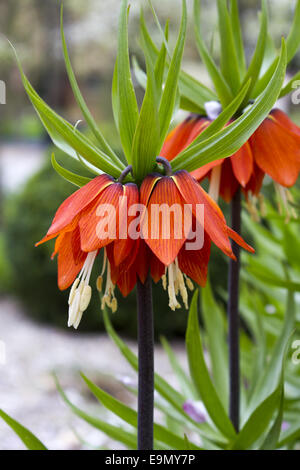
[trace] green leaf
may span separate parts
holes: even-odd
[[[299,28],[300,22],[300,0],[297,0],[297,2],[295,10],[293,17],[293,21],[291,29],[286,41],[287,49],[287,63],[289,63],[293,58],[297,52],[299,48],[300,44],[300,26]]]
[[[279,442],[277,445],[278,449],[284,446],[294,442],[300,438],[300,427],[299,423],[295,423],[290,426],[286,431],[281,434]]]
[[[60,385],[55,375],[54,377],[57,389],[64,402],[69,406],[73,413],[85,421],[89,424],[101,431],[106,435],[111,438],[125,445],[130,449],[136,449],[136,442],[137,440],[136,433],[132,433],[127,430],[122,429],[120,426],[116,426],[106,423],[106,422],[88,414],[80,409],[71,402],[66,395]]]
[[[114,68],[112,83],[112,89],[111,93],[112,101],[112,107],[115,124],[118,131],[119,131],[119,104],[118,83],[118,77],[117,64],[117,60],[116,60]]]
[[[168,342],[165,337],[161,337],[161,342],[164,349],[168,356],[169,361],[181,387],[182,392],[186,398],[190,398],[192,396],[197,399],[197,394],[195,390],[194,385],[190,380],[186,373],[182,368],[172,348]]]
[[[201,29],[200,20],[200,0],[194,0],[194,29],[196,40],[196,44],[201,58],[206,67],[214,85],[220,101],[223,107],[230,103],[232,99],[232,93],[226,81],[218,69],[205,44],[202,38],[200,33]]]
[[[235,441],[231,447],[230,445],[230,450],[247,450],[258,440],[269,425],[271,421],[275,411],[278,407],[281,399],[282,384],[280,384],[272,394],[271,394],[255,409],[237,437]]]
[[[4,411],[0,409],[0,416],[10,427],[18,436],[24,444],[28,450],[48,450],[40,440],[35,436],[26,428],[9,416]]]
[[[233,100],[207,128],[194,140],[186,150],[191,149],[199,143],[204,141],[215,135],[219,131],[227,124],[238,109],[243,101],[251,83],[250,79],[243,87],[237,95]]]
[[[128,42],[128,0],[122,0],[119,23],[117,66],[117,75],[119,106],[118,104],[119,114],[118,122],[120,135],[125,155],[129,163],[131,163],[131,156],[133,140],[139,115],[139,112],[134,89],[131,76]]]
[[[282,384],[279,408],[277,414],[277,416],[260,449],[261,450],[275,450],[278,442],[281,431],[282,423],[283,419],[284,401],[284,384]]]
[[[132,152],[132,159],[133,175],[138,181],[142,181],[144,177],[152,171],[155,165],[158,150],[160,142],[160,132],[158,112],[158,99],[154,73],[150,62],[150,58],[146,55],[147,73],[147,84],[144,98],[133,141]]]
[[[295,301],[293,292],[288,292],[286,313],[282,330],[274,347],[270,361],[262,374],[258,380],[251,397],[248,409],[248,414],[266,397],[270,390],[274,390],[278,383],[282,369],[283,358],[286,350],[287,344],[293,330],[295,323]]]
[[[240,87],[240,74],[238,62],[235,42],[233,34],[232,26],[227,8],[226,2],[223,0],[217,0],[218,13],[219,19],[219,30],[220,34],[221,54],[221,70],[224,77],[234,93],[238,91]]]
[[[196,291],[193,297],[190,309],[186,335],[186,346],[191,376],[202,400],[205,407],[216,427],[227,437],[231,439],[235,437],[235,431],[230,420],[227,415],[219,398],[211,379],[205,362],[201,340],[198,320],[197,305],[198,291]]]
[[[109,410],[115,414],[133,427],[137,428],[137,412],[124,404],[107,393],[91,382],[88,378],[81,374],[84,380],[91,391],[100,402]],[[185,448],[185,440],[167,429],[164,426],[154,423],[154,438],[159,441],[163,442],[173,449],[184,450]],[[199,448],[193,444],[191,444],[193,449],[194,450]]]
[[[81,187],[88,183],[92,179],[90,178],[79,175],[76,174],[64,168],[56,161],[54,153],[52,153],[51,158],[51,162],[54,169],[58,174],[68,181],[75,185],[79,187]]]
[[[155,374],[155,387],[162,397],[166,399],[170,403],[181,413],[183,413],[182,407],[185,400],[183,396],[169,385],[164,379],[157,374]],[[109,335],[118,347],[123,355],[127,360],[131,366],[134,370],[138,371],[138,358],[128,347],[121,339],[116,333],[110,321],[106,310],[104,310],[103,315],[105,327]]]
[[[241,78],[245,74],[246,70],[246,62],[243,43],[241,27],[238,8],[238,0],[230,0],[230,16],[232,28],[238,62]]]
[[[183,411],[183,405],[185,401],[185,397],[172,387],[159,375],[155,372],[155,389],[166,402],[174,409],[177,416],[178,416],[186,422],[187,420],[200,435],[221,443],[224,443],[224,437],[207,423],[197,423],[188,415]],[[105,327],[108,334],[115,343],[124,357],[135,371],[138,371],[138,359],[137,357],[120,338],[115,331],[111,323],[106,310],[104,308],[103,315]]]
[[[182,16],[179,34],[176,45],[169,68],[158,112],[159,116],[160,130],[160,139],[159,150],[161,149],[168,131],[173,114],[176,102],[177,89],[184,46],[185,41],[187,21],[186,0],[182,0]]]
[[[287,54],[287,65],[290,62],[298,50],[300,43],[300,30],[299,26],[300,22],[300,0],[297,0],[296,8],[293,19],[293,23],[289,34],[286,42]],[[257,83],[255,89],[254,87],[253,96],[255,97],[263,91],[274,71],[276,67],[278,62],[278,58],[276,58],[271,64],[264,74]]]
[[[242,84],[246,84],[250,77],[251,79],[251,85],[248,91],[248,93],[243,104],[246,105],[251,94],[251,92],[255,85],[259,76],[265,53],[267,36],[268,22],[267,14],[266,1],[262,0],[262,5],[261,26],[260,31],[255,50],[248,69],[245,77]]]
[[[293,76],[293,77],[286,85],[281,91],[279,98],[281,98],[285,96],[290,93],[290,92],[299,88],[300,80],[300,71]],[[297,83],[295,87],[295,82],[298,82],[298,85]]]
[[[167,49],[165,43],[166,42],[163,42],[159,53],[155,64],[154,74],[158,93],[159,93],[159,99],[161,99],[161,95],[163,88],[164,74],[166,63],[166,59]],[[168,40],[169,24],[169,22],[167,22],[165,27],[165,31],[164,36],[166,41]],[[146,50],[146,45],[145,48]]]
[[[69,123],[62,118],[45,103],[38,95],[33,88],[20,68],[23,83],[26,91],[39,116],[55,145],[73,157],[77,159],[77,154],[84,155],[83,159],[98,168],[116,177],[120,175],[121,170],[112,163],[109,157],[100,150],[96,149],[92,143]]]
[[[205,113],[204,105],[207,101],[216,100],[218,99],[217,95],[208,88],[199,82],[194,78],[185,72],[181,70],[179,77],[179,87],[181,98],[187,107],[190,103],[192,106],[183,108],[191,112],[196,110],[200,113]],[[150,56],[154,67],[159,54],[159,50],[153,42],[146,25],[143,14],[141,13],[140,19],[141,25],[141,32],[144,40],[142,46],[147,48],[148,53]],[[169,70],[170,63],[166,57],[166,69]]]
[[[286,63],[286,51],[284,42],[283,40],[281,54],[279,63],[273,76],[265,90],[248,110],[231,124],[212,137],[180,153],[172,162],[172,167],[174,171],[181,169],[185,169],[188,171],[192,171],[207,163],[232,155],[246,142],[261,123],[268,115],[277,99],[284,79]]]
[[[96,123],[87,106],[81,93],[74,73],[72,67],[70,60],[66,43],[63,25],[63,5],[61,5],[61,24],[60,22],[61,34],[62,46],[66,68],[70,83],[76,100],[80,108],[85,119],[98,142],[102,151],[108,154],[112,160],[118,164],[122,164],[117,156],[106,141],[99,129]]]
[[[224,323],[224,319],[219,307],[215,301],[209,280],[204,288],[201,291],[201,310],[208,338],[208,348],[210,355],[211,365],[214,384],[220,399],[225,409],[227,408],[228,400],[228,392],[229,388],[228,383],[228,349],[226,343],[226,331]]]
[[[298,292],[300,291],[300,282],[294,282],[289,280],[283,279],[276,275],[274,275],[274,272],[266,267],[263,263],[256,259],[254,259],[249,261],[249,265],[247,269],[248,273],[263,282],[272,286],[277,287],[288,289],[291,291]]]

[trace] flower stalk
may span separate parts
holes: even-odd
[[[153,420],[154,398],[154,336],[153,317],[152,294],[152,280],[149,272],[146,281],[144,285],[138,278],[137,283],[137,298],[138,320],[138,356],[139,360],[138,365],[138,450],[153,450]]]
[[[240,267],[240,247],[233,240],[232,245],[232,249],[237,261],[230,259],[229,265],[228,282],[228,291],[229,295],[227,312],[228,314],[228,331],[229,353],[229,416],[237,432],[239,432],[240,408],[240,361],[239,328],[240,324],[239,313],[239,289]],[[241,232],[241,193],[239,189],[234,196],[231,203],[231,226],[239,235]]]

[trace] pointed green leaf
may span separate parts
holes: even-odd
[[[281,98],[285,96],[294,90],[296,90],[300,85],[300,72],[299,70],[293,77],[285,86],[281,91],[279,98]]]
[[[28,450],[47,450],[43,443],[26,428],[19,423],[8,415],[2,410],[0,408],[0,416],[7,424],[18,436],[24,444]]]
[[[138,419],[137,412],[129,407],[110,395],[100,388],[91,382],[88,378],[81,374],[85,382],[91,391],[100,402],[109,410],[115,414],[123,420],[132,426],[136,428]],[[161,441],[169,446],[174,449],[183,450],[185,449],[185,443],[184,439],[178,436],[163,426],[158,424],[154,423],[154,436],[157,441]],[[191,443],[193,450],[198,449],[198,447]]]
[[[239,15],[238,4],[238,0],[230,0],[230,16],[232,27],[233,34],[237,55],[237,57],[241,76],[242,78],[246,71],[246,62],[243,41],[241,27]]]
[[[264,91],[250,108],[231,124],[212,137],[180,153],[172,162],[172,167],[174,171],[185,168],[188,172],[194,170],[205,164],[231,155],[237,151],[249,138],[261,123],[268,115],[275,103],[279,94],[284,80],[286,64],[286,52],[284,40],[283,39],[280,60],[273,76],[268,85]]]
[[[193,112],[196,108],[201,113],[205,113],[204,104],[208,101],[217,100],[218,96],[207,87],[200,83],[193,77],[181,70],[179,77],[179,88],[181,96],[184,100],[186,107],[190,102],[192,106],[183,108]],[[147,48],[154,67],[159,53],[159,51],[154,43],[148,30],[142,12],[141,14],[140,20],[141,22],[141,32],[144,40],[144,44]],[[166,68],[168,71],[170,64],[168,58],[166,58]]]
[[[168,342],[165,337],[161,337],[161,342],[164,349],[168,356],[169,361],[176,376],[180,385],[182,392],[187,399],[192,397],[197,398],[197,394],[195,390],[194,384],[192,383],[187,375],[181,366],[172,348]]]
[[[119,105],[118,84],[118,77],[117,64],[117,60],[116,60],[114,68],[112,83],[112,89],[111,93],[112,99],[112,107],[115,124],[118,131],[119,131]]]
[[[230,20],[229,13],[227,7],[226,1],[222,0],[217,0],[218,13],[219,19],[219,27],[221,50],[221,70],[224,77],[228,84],[231,88],[234,94],[238,91],[240,87],[240,75],[238,63],[236,47],[232,29],[232,25]]]
[[[297,2],[293,17],[293,21],[291,29],[286,41],[287,49],[287,63],[289,63],[293,58],[297,52],[299,48],[300,44],[300,26],[299,28],[300,22],[300,0],[297,0]]]
[[[117,66],[118,97],[119,99],[119,117],[118,121],[119,125],[119,130],[124,152],[128,162],[131,163],[131,159],[132,145],[138,119],[139,113],[134,89],[131,76],[128,40],[128,0],[122,0],[119,23]]]
[[[272,394],[271,394],[255,409],[237,437],[235,441],[231,447],[230,445],[230,450],[245,450],[250,449],[253,444],[260,438],[269,425],[274,415],[274,413],[279,406],[281,397],[282,385],[281,383]]]
[[[173,114],[176,102],[177,89],[184,46],[185,41],[187,21],[186,0],[182,0],[182,18],[177,42],[169,68],[163,92],[159,108],[160,138],[159,151],[162,146],[169,129],[170,124]]]
[[[190,309],[186,335],[186,345],[190,370],[192,378],[205,407],[216,427],[228,438],[234,438],[235,434],[235,431],[230,420],[225,411],[210,377],[204,357],[200,333],[198,320],[197,305],[198,291],[196,291],[193,297]]]
[[[208,139],[213,136],[219,131],[227,124],[239,108],[245,97],[250,86],[251,80],[249,80],[240,91],[234,99],[221,113],[201,134],[194,140],[186,150],[191,149],[198,144]]]
[[[276,387],[278,383],[282,369],[282,362],[286,349],[287,344],[295,325],[295,301],[293,292],[288,292],[286,313],[282,330],[273,350],[271,358],[264,372],[258,380],[250,400],[248,412],[249,413],[265,398],[268,392]]]
[[[277,416],[260,449],[261,450],[275,450],[278,442],[281,431],[282,423],[283,419],[284,403],[284,384],[282,384],[279,408],[277,412]]]
[[[243,86],[251,77],[251,85],[249,89],[248,93],[245,99],[244,105],[246,105],[251,92],[255,85],[259,76],[265,53],[267,35],[268,21],[267,14],[266,1],[262,0],[262,4],[261,25],[260,31],[255,50],[248,69],[245,77],[243,81]]]
[[[72,67],[67,48],[64,31],[63,24],[63,5],[61,5],[61,25],[60,23],[61,33],[62,47],[64,56],[65,64],[70,83],[76,100],[79,106],[86,121],[97,140],[99,144],[102,151],[109,155],[112,160],[122,165],[117,156],[106,141],[99,129],[96,123],[87,106],[81,93],[74,73]]]
[[[208,347],[209,351],[214,384],[220,399],[225,409],[227,408],[228,402],[228,392],[229,388],[228,383],[228,349],[226,343],[226,332],[222,313],[213,296],[213,294],[209,280],[204,288],[201,291],[201,310],[203,317],[205,327],[208,337]]]
[[[174,410],[177,416],[183,417],[184,420],[189,422],[189,424],[193,426],[202,437],[206,437],[217,442],[224,443],[224,437],[207,423],[197,423],[188,415],[183,411],[183,405],[185,401],[185,397],[174,388],[165,380],[159,374],[155,373],[155,389],[159,394]],[[103,315],[106,331],[117,346],[122,354],[134,370],[138,372],[138,358],[119,337],[113,327],[110,321],[109,316],[106,310],[104,310]]]
[[[223,107],[230,103],[232,99],[232,93],[226,81],[218,69],[205,44],[202,38],[200,33],[201,29],[200,20],[200,0],[194,0],[194,30],[196,39],[196,43],[198,50],[203,62],[205,65],[217,92],[220,101]]]
[[[64,402],[69,406],[73,413],[83,420],[89,424],[102,432],[109,437],[125,445],[130,449],[136,449],[136,439],[137,441],[136,433],[132,433],[127,430],[123,429],[119,426],[115,426],[88,414],[80,409],[71,402],[66,395],[60,385],[56,377],[54,377],[55,379],[57,389]]]
[[[156,162],[157,153],[160,142],[160,133],[158,113],[158,97],[154,73],[150,62],[150,58],[146,55],[147,73],[147,84],[144,98],[133,141],[132,150],[132,158],[133,176],[140,182],[148,174],[152,172]]]
[[[88,183],[92,179],[90,178],[79,175],[76,174],[64,168],[56,161],[54,153],[52,153],[51,160],[52,165],[55,171],[66,180],[79,187],[81,187]]]

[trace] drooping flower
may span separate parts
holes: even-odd
[[[184,305],[188,307],[187,287],[193,289],[192,280],[203,287],[206,281],[211,241],[217,245],[226,255],[234,259],[229,237],[249,251],[253,251],[242,238],[229,228],[220,209],[188,172],[182,170],[176,173],[165,176],[161,174],[147,175],[139,190],[134,183],[122,183],[105,174],[98,176],[67,198],[59,208],[46,235],[37,245],[56,237],[55,249],[52,257],[58,254],[58,284],[61,291],[71,286],[69,300],[69,318],[68,325],[77,328],[91,298],[90,275],[100,250],[104,249],[103,266],[97,281],[98,291],[104,286],[104,293],[102,299],[102,309],[107,304],[114,312],[117,308],[115,289],[116,284],[125,297],[134,289],[138,277],[143,284],[149,272],[155,283],[162,279],[164,288],[168,290],[170,308],[174,310],[180,306],[177,297],[181,295]],[[159,216],[161,208],[166,209],[170,216],[165,219]],[[131,211],[136,206],[140,213],[138,218],[135,211]],[[198,245],[197,232],[203,235]],[[176,208],[182,211],[176,220]],[[198,206],[203,207],[203,212],[198,212]]]
[[[72,285],[69,298],[69,318],[68,325],[77,328],[80,322],[83,312],[88,307],[91,297],[91,290],[89,282],[93,266],[100,249],[117,240],[116,260],[118,264],[122,263],[131,249],[133,241],[124,233],[120,237],[120,231],[127,227],[127,210],[119,211],[125,205],[139,203],[139,194],[137,186],[133,183],[121,184],[108,175],[104,174],[95,178],[74,193],[64,201],[57,211],[50,227],[46,235],[37,245],[57,237],[52,257],[58,254],[58,285],[61,290],[66,289]],[[108,279],[104,297],[108,305],[115,311],[117,307],[113,284],[110,277],[110,266],[104,253],[104,266],[107,270]]]
[[[248,199],[252,196],[259,196],[265,173],[272,178],[283,200],[289,196],[285,189],[295,185],[300,169],[300,128],[294,124],[284,112],[278,109],[273,109],[269,115],[258,128],[247,142],[234,154],[230,158],[221,159],[205,165],[191,173],[198,181],[202,181],[207,176],[210,180],[210,193],[216,201],[220,193],[225,202],[230,202],[237,191],[240,187]],[[160,155],[170,160],[192,143],[195,138],[208,127],[211,122],[208,118],[199,116],[190,116],[183,123],[176,127],[168,137]]]
[[[141,202],[147,209],[147,217],[142,217],[141,224],[141,231],[147,245],[165,268],[165,273],[163,277],[163,286],[168,289],[169,299],[169,305],[172,310],[180,306],[176,296],[180,293],[184,304],[187,308],[187,293],[186,286],[191,284],[189,278],[201,286],[205,285],[207,274],[207,268],[210,255],[210,245],[211,241],[228,256],[234,259],[229,237],[249,251],[254,251],[243,240],[243,239],[228,227],[220,209],[188,172],[182,170],[170,175],[164,176],[153,174],[146,177],[140,189],[141,197]],[[166,202],[170,217],[164,219],[158,209],[163,207]],[[184,222],[176,217],[176,210],[179,215],[184,214]],[[197,227],[201,229],[197,237]],[[171,223],[164,224],[166,220]]]

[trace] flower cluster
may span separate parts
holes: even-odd
[[[251,201],[262,198],[260,192],[265,174],[269,175],[274,182],[278,194],[286,209],[288,210],[287,200],[292,197],[286,189],[294,185],[298,177],[300,169],[300,128],[292,122],[286,114],[279,109],[274,108],[246,143],[235,153],[230,158],[220,159],[207,164],[192,172],[193,176],[200,182],[208,176],[210,183],[210,194],[216,201],[220,195],[226,202],[230,202],[239,188],[243,191],[249,203],[249,207],[254,215],[255,208]],[[171,132],[167,138],[161,153],[163,157],[171,160],[192,143],[196,137],[208,127],[212,121],[207,117],[191,115]]]
[[[106,278],[102,306],[108,305],[114,312],[118,306],[114,291],[116,284],[125,297],[134,289],[138,277],[143,284],[149,271],[155,283],[162,279],[164,288],[168,290],[170,309],[181,307],[177,298],[179,293],[186,308],[188,304],[187,287],[193,289],[192,280],[203,287],[206,281],[211,241],[228,256],[234,259],[230,241],[230,237],[249,251],[253,251],[242,239],[239,235],[229,228],[219,207],[188,172],[182,170],[170,175],[150,174],[145,178],[140,187],[133,183],[120,183],[107,174],[100,175],[74,193],[60,206],[46,235],[38,244],[56,238],[53,256],[58,255],[58,284],[60,289],[66,289],[72,285],[69,300],[69,325],[77,328],[91,298],[91,290],[89,282],[93,266],[101,249],[104,249],[104,260],[102,270],[97,282],[98,290],[102,289],[102,280],[106,270]],[[176,232],[176,220],[171,212],[169,237],[164,236],[165,222],[160,213],[149,211],[150,217],[141,214],[139,223],[140,237],[136,239],[131,238],[128,228],[132,218],[127,208],[139,203],[148,208],[157,204],[165,204],[170,208],[175,204],[182,206],[188,204],[191,209],[190,224],[185,231],[181,230],[181,237]],[[100,221],[99,210],[104,205],[116,207],[117,216],[117,229],[113,235],[108,233],[106,238],[98,237],[97,230]],[[201,224],[204,231],[204,241],[201,249],[187,249],[187,236],[196,224]],[[204,207],[204,218],[199,218],[196,207],[199,203]],[[127,227],[127,236],[120,236],[121,226]],[[149,229],[151,225],[157,227],[157,233],[153,234]],[[109,224],[110,210],[104,223]],[[154,213],[157,220],[150,220]]]

